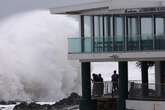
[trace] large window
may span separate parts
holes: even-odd
[[[115,31],[114,36],[115,34],[114,39],[114,44],[115,42],[114,47],[115,45],[114,50],[117,51],[122,51],[124,47],[124,29],[122,28],[124,28],[123,24],[124,26],[123,20],[124,22],[123,17],[115,17],[115,22],[114,20],[115,24],[115,28],[114,26]]]
[[[140,51],[151,50],[158,49],[156,50],[165,49],[165,17],[157,16],[158,15],[146,16],[141,16],[137,15],[133,16],[111,15],[95,15],[93,16],[84,16],[84,19],[82,20],[83,26],[82,32],[84,32],[83,35],[82,33],[83,37],[81,40],[81,46],[83,51],[86,52],[102,52],[121,51],[125,51],[126,49],[129,51]]]
[[[104,34],[103,27],[104,29],[103,24],[103,16],[94,16],[94,34],[95,38],[103,37],[103,32]]]
[[[95,37],[99,37],[99,31],[100,33],[99,28],[100,30],[99,25],[99,16],[94,16],[94,35]]]
[[[91,52],[92,50],[92,17],[90,16],[84,16],[84,39],[82,39],[83,41],[84,47],[84,51],[87,52]]]
[[[92,23],[91,16],[84,16],[84,37],[91,37],[92,35]]]
[[[94,16],[94,51],[96,52],[105,50],[104,49],[104,42],[103,44],[104,38],[103,40],[104,34],[104,27],[105,29],[104,24],[105,26],[104,21],[105,20],[103,16]]]
[[[139,48],[139,38],[138,31],[137,27],[138,29],[137,23],[138,25],[137,20],[137,18],[131,17],[129,17],[128,20],[128,26],[127,24],[128,28],[128,38],[127,36],[128,40],[127,44],[128,43],[127,45],[128,47],[127,46],[128,50],[138,50]]]
[[[152,17],[142,17],[141,20],[141,49],[144,50],[152,50],[153,48],[153,37],[154,39],[153,32],[153,24],[152,20],[153,22]]]
[[[104,51],[109,52],[107,51],[112,51],[112,44],[111,31],[111,17],[109,16],[104,16],[104,37],[103,35],[104,41],[104,46],[103,44],[104,48]]]
[[[155,22],[156,20],[156,43],[155,41],[156,45],[156,49],[165,49],[165,43],[164,45],[165,41],[165,37],[164,34],[165,36],[164,22],[164,18],[159,18],[161,17],[157,18],[156,18]]]
[[[108,16],[104,16],[104,36],[105,38],[109,37],[109,31],[108,33],[109,29],[108,30],[109,27],[109,20],[108,22],[109,18]]]

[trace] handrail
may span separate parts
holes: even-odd
[[[161,100],[165,100],[165,83],[143,83],[139,80],[129,80],[128,83],[128,98],[131,99],[150,99]],[[110,81],[105,81],[103,82],[98,82],[92,83],[92,96],[95,97],[100,97],[105,96],[112,97],[116,96],[117,98],[118,94],[118,89],[115,90],[117,91],[113,91],[113,83]],[[138,82],[138,83],[135,82],[139,81]]]

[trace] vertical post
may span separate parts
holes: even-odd
[[[142,40],[141,27],[141,17],[139,15],[137,19],[139,20],[137,20],[138,28],[138,37],[139,39],[138,38],[139,42],[139,50],[142,50]]]
[[[161,86],[162,88],[161,84],[162,84],[161,78],[161,74],[160,61],[155,61],[155,80],[156,94],[159,98],[160,97],[162,92],[161,89],[162,91]]]
[[[115,34],[116,36],[115,29],[116,31],[115,26],[116,22],[115,17],[116,16],[112,15],[112,30],[113,28],[112,33],[112,51],[115,51]]]
[[[148,69],[147,62],[146,61],[142,61],[141,63],[141,67],[142,79],[142,89],[143,97],[149,96],[148,95]]]
[[[102,26],[103,30],[101,31],[103,31],[102,35],[103,33],[102,37],[103,35],[103,47],[102,51],[105,52],[105,20],[106,22],[105,18],[104,20],[105,16],[102,16]]]
[[[82,62],[81,65],[82,82],[82,96],[80,102],[80,110],[96,110],[96,103],[92,100],[91,99],[91,82],[90,78],[91,80],[90,75],[90,62]]]
[[[153,40],[153,50],[157,49],[156,48],[156,41],[155,43],[156,39],[156,22],[154,14],[152,17],[152,28],[153,32],[152,30]]]
[[[118,63],[119,65],[119,95],[118,106],[118,110],[126,110],[126,105],[125,101],[128,97],[128,62],[123,61]]]
[[[91,23],[92,27],[92,51],[95,52],[95,29],[94,16],[91,17],[92,25]]]
[[[112,44],[111,43],[111,26],[112,28],[111,23],[111,17],[109,16],[107,16],[107,33],[108,31],[107,36],[107,49],[108,53],[111,49],[110,49]]]
[[[80,24],[81,26],[80,25],[81,29],[81,51],[83,54],[84,50],[84,16],[81,16],[80,21],[81,22]]]
[[[125,51],[129,50],[128,49],[128,17],[125,16],[125,22],[124,20],[125,24],[124,22],[125,26],[124,25],[125,29],[124,31],[125,33],[124,32],[125,37],[123,38],[125,38],[124,43],[125,41]]]
[[[161,82],[160,80],[161,84],[161,97],[164,98],[165,98],[165,93],[164,95],[165,91],[165,61],[160,61],[160,70],[161,80],[160,78]]]

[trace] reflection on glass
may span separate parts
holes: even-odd
[[[84,16],[84,36],[87,37],[91,37],[92,35],[92,27],[91,16]]]
[[[99,17],[100,16],[94,16],[94,45],[93,43],[94,47],[94,51],[97,52],[98,50],[98,43],[100,42],[99,40],[100,36],[99,38],[100,34],[100,25],[99,20],[100,22]]]
[[[110,40],[110,27],[111,29],[110,24],[110,20],[112,19],[108,19],[111,17],[107,16],[104,16],[104,51],[107,52],[112,50],[112,46],[111,48],[112,44],[112,42]]]
[[[165,49],[165,45],[164,44],[165,40],[164,31],[164,18],[156,18],[156,49]]]
[[[81,44],[81,38],[69,38],[68,41],[68,52],[71,53],[81,53],[82,52],[81,49],[82,49]]]
[[[94,16],[94,35],[95,37],[99,37],[99,16]]]
[[[164,19],[162,18],[156,18],[156,35],[160,35],[164,34]]]
[[[85,52],[91,52],[92,48],[92,21],[91,16],[84,16],[84,33],[85,39],[83,39],[84,51]]]
[[[85,38],[72,38],[68,40],[68,48],[69,53],[74,53],[87,52],[85,53],[92,52],[108,52],[119,51],[123,51],[125,43],[127,43],[128,51],[135,51],[140,50],[139,48],[140,46],[142,50],[153,50],[153,47],[154,47],[158,50],[165,49],[165,18],[155,16],[155,22],[153,18],[154,17],[141,17],[141,21],[139,24],[138,20],[139,21],[138,17],[128,17],[128,21],[126,26],[124,26],[124,21],[123,17],[115,16],[111,16],[105,15],[107,16],[84,16],[84,32]],[[128,25],[127,29],[129,30],[124,29]],[[125,32],[128,36],[125,37]],[[154,46],[153,45],[155,42]]]
[[[84,42],[84,52],[88,53],[91,52],[92,52],[92,41],[91,37],[85,37]]]
[[[152,50],[153,48],[153,34],[152,36],[153,32],[152,19],[153,18],[146,17],[148,18],[141,18],[141,44],[142,42],[141,46],[142,50]]]
[[[103,16],[99,16],[99,28],[100,32],[99,35],[100,33],[99,37],[103,37]]]
[[[124,47],[124,44],[123,46],[124,42],[124,31],[123,26],[124,28],[123,23],[123,18],[121,17],[115,17],[115,34],[114,38],[115,42],[115,48],[113,48],[117,51],[122,51]]]
[[[104,37],[108,37],[108,16],[104,16]]]
[[[104,27],[103,23],[104,19],[103,21],[103,16],[94,16],[94,50],[95,52],[102,51],[103,51],[103,40],[104,30],[102,29],[104,29],[103,25]]]
[[[137,28],[137,18],[128,18],[128,50],[138,50],[139,48],[139,42]]]

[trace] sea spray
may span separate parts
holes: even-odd
[[[72,62],[67,60],[67,37],[74,36],[78,35],[78,24],[76,20],[63,15],[51,15],[48,11],[40,10],[35,11],[23,13],[12,16],[4,21],[0,23],[0,85],[0,100],[29,100],[52,101],[56,101],[68,95],[72,92],[80,92],[80,82],[79,66],[77,62]]]

